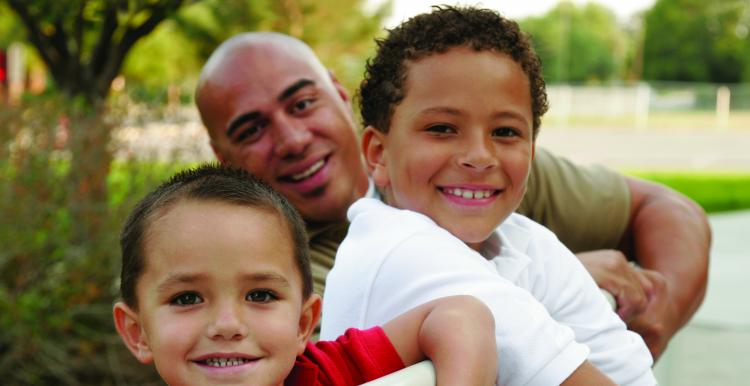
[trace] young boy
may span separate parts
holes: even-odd
[[[469,297],[446,298],[413,309],[380,327],[362,331],[351,329],[335,342],[306,343],[318,320],[321,303],[320,296],[313,294],[306,238],[302,221],[290,204],[273,190],[242,172],[211,166],[206,166],[178,174],[145,197],[136,207],[125,224],[121,239],[122,254],[121,301],[114,306],[114,320],[118,332],[134,356],[143,363],[152,363],[168,385],[356,385],[389,373],[428,357],[435,363],[438,384],[489,385],[495,381],[495,367],[485,367],[480,358],[494,355],[492,316],[483,304]]]
[[[360,199],[349,209],[350,231],[337,253],[334,266],[327,278],[321,337],[326,338],[342,332],[344,326],[365,327],[375,325],[421,303],[446,295],[471,294],[486,303],[494,313],[498,348],[498,385],[609,383],[599,370],[620,385],[653,385],[652,359],[641,337],[629,331],[613,311],[584,267],[547,229],[513,212],[523,197],[541,117],[548,107],[539,61],[516,23],[503,18],[494,11],[471,8],[438,7],[431,13],[411,18],[379,41],[376,56],[369,63],[360,91],[361,111],[366,128],[362,138],[364,158],[385,203],[371,198]]]

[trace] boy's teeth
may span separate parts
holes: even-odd
[[[215,367],[219,367],[238,366],[243,364],[249,361],[243,358],[208,358],[205,362],[208,366]]]
[[[325,162],[321,158],[321,160],[312,165],[311,167],[301,173],[295,174],[291,176],[292,180],[298,181],[303,179],[313,174],[322,168]]]
[[[492,190],[475,190],[456,188],[446,188],[445,192],[449,194],[467,199],[479,199],[486,198],[491,196],[493,192]]]

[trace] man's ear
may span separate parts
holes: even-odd
[[[378,187],[383,188],[389,185],[389,177],[387,171],[387,159],[384,144],[386,138],[386,134],[368,125],[364,130],[362,137],[362,152],[365,158],[366,165],[369,173],[372,176],[374,184]]]
[[[339,95],[342,99],[344,102],[348,103],[350,102],[350,98],[348,93],[344,86],[339,82],[337,78],[331,70],[328,70],[328,73],[331,80]]]
[[[138,314],[123,302],[120,301],[115,304],[113,310],[114,321],[116,329],[126,346],[137,359],[142,363],[147,364],[152,362],[153,358],[147,337],[143,331],[139,321]]]
[[[303,304],[300,316],[297,340],[298,340],[298,350],[297,355],[300,355],[304,352],[307,342],[318,323],[320,319],[320,314],[322,306],[322,302],[321,297],[313,292]]]

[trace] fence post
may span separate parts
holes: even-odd
[[[13,104],[18,103],[24,90],[25,82],[25,71],[24,54],[22,45],[16,42],[11,44],[8,50],[8,98],[10,103]]]
[[[726,86],[719,86],[717,90],[716,101],[716,122],[717,128],[722,129],[727,129],[729,121],[730,112],[731,90]]]
[[[648,84],[641,82],[636,86],[635,115],[635,124],[638,131],[646,130],[648,123],[648,119],[650,104],[650,95],[651,91]]]

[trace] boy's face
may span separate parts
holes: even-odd
[[[466,47],[455,47],[442,54],[435,54],[408,64],[404,99],[394,110],[388,135],[367,128],[363,145],[376,184],[383,188],[388,204],[424,213],[473,248],[488,238],[492,231],[517,208],[523,197],[534,149],[530,88],[528,78],[517,63],[505,54],[488,51],[478,52]]]
[[[307,338],[317,319],[320,298],[313,294],[303,305],[301,277],[294,262],[292,239],[278,214],[254,208],[217,202],[187,200],[179,202],[164,215],[153,222],[145,244],[146,266],[136,289],[139,305],[138,312],[127,309],[119,314],[129,313],[132,323],[119,323],[116,305],[115,314],[118,330],[128,344],[128,334],[136,335],[131,350],[144,363],[154,362],[162,378],[170,385],[280,385],[291,369],[297,355],[303,352]]]

